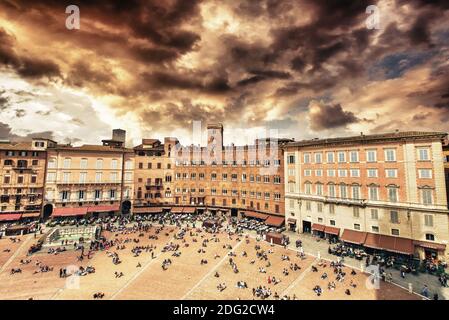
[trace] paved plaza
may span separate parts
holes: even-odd
[[[258,241],[252,233],[245,236],[229,235],[223,232],[215,234],[192,228],[181,238],[174,237],[180,230],[173,226],[164,227],[162,231],[156,232],[158,227],[154,226],[145,232],[139,231],[123,233],[102,232],[106,238],[114,240],[117,245],[103,251],[96,251],[91,257],[79,262],[80,251],[69,250],[56,254],[40,252],[27,257],[28,248],[36,241],[33,235],[17,237],[15,243],[9,238],[0,239],[0,299],[93,299],[95,293],[104,293],[104,299],[260,299],[252,288],[263,287],[271,293],[266,299],[284,298],[289,299],[423,299],[391,283],[381,283],[380,289],[370,289],[367,280],[368,276],[357,270],[355,275],[351,275],[352,268],[344,267],[345,277],[343,281],[335,281],[335,274],[328,261],[309,254],[302,258],[298,256],[295,249],[271,245],[264,241]],[[95,268],[95,272],[84,276],[63,278],[58,277],[60,268],[77,269],[81,266]],[[152,250],[142,250],[138,256],[131,250],[137,246],[143,247],[151,246]],[[176,251],[162,249],[169,243],[180,246]],[[112,264],[112,253],[117,253],[121,261],[119,264]],[[169,258],[173,262],[163,271],[162,263]],[[318,296],[313,290],[319,284],[323,292]],[[329,291],[328,284],[332,281],[336,283],[335,289]],[[12,268],[21,268],[21,273],[10,274]],[[39,272],[41,266],[49,266],[49,272]],[[231,266],[230,257],[238,270],[237,274]],[[236,286],[239,281],[247,285],[243,288]],[[258,257],[257,252],[264,253],[265,259]],[[324,272],[329,276],[322,280]],[[309,250],[309,244],[305,243],[305,248]],[[201,259],[208,262],[202,264]],[[175,256],[175,251],[181,255]],[[218,285],[223,285],[220,291]],[[123,274],[117,278],[116,274]],[[297,268],[291,268],[296,264]]]

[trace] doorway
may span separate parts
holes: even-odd
[[[53,210],[53,205],[51,204],[46,204],[43,209],[43,220],[46,220],[50,218],[52,214]]]
[[[311,222],[307,221],[303,221],[302,226],[303,224],[303,233],[311,233]]]

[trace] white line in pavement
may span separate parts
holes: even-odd
[[[162,252],[154,258],[148,261],[144,267],[140,270],[130,279],[115,293],[111,296],[109,300],[112,300],[124,290],[131,285],[131,283],[137,279],[152,263],[153,261],[157,260],[157,258],[163,254]],[[166,243],[172,242],[174,239],[174,237],[173,237]]]
[[[26,239],[22,243],[19,247],[14,253],[5,263],[1,268],[0,271],[1,274],[9,265],[19,254],[24,246],[31,240],[29,239],[33,239],[33,237],[31,236]]]
[[[180,300],[185,300],[187,296],[189,296],[204,280],[212,274],[212,272],[216,271],[221,264],[228,258],[229,253],[233,252],[243,243],[244,239],[243,238],[240,242],[223,257],[214,268],[209,271],[203,278],[198,281],[196,285],[189,290]]]
[[[304,279],[307,274],[309,274],[312,268],[313,264],[319,260],[317,257],[310,265],[310,266],[305,269],[289,286],[285,289],[281,295],[281,297],[282,297],[286,296],[289,291],[294,287],[303,279]]]

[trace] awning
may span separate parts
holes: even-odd
[[[263,220],[266,220],[268,217],[268,215],[252,211],[245,211],[244,213],[245,217],[255,218]]]
[[[53,212],[52,217],[59,217],[78,216],[82,216],[87,214],[87,207],[72,207],[74,208],[66,207],[62,207],[58,208],[55,208]]]
[[[172,207],[171,212],[172,213],[178,214],[183,213],[183,209],[185,208],[181,207]]]
[[[191,214],[195,213],[196,208],[194,207],[184,207],[183,209],[183,213]]]
[[[443,251],[446,249],[446,245],[444,244],[435,243],[426,241],[415,241],[413,242],[415,246],[419,246],[424,248],[431,249],[439,251]]]
[[[334,235],[339,236],[340,230],[341,229],[329,226],[326,226],[324,231],[325,233]]]
[[[40,216],[40,212],[28,212],[30,213],[26,213],[22,214],[22,218],[36,218]]]
[[[383,250],[402,254],[411,255],[414,253],[414,249],[413,240],[404,238],[378,234],[368,233],[365,242],[364,246],[371,248]]]
[[[292,218],[288,218],[287,220],[289,224],[296,224],[297,223],[296,219]]]
[[[355,231],[355,230],[344,229],[342,236],[340,238],[342,241],[350,243],[355,244],[361,245],[364,244],[367,236],[366,232]]]
[[[136,214],[154,213],[162,213],[163,209],[162,207],[134,207],[133,209],[133,213]]]
[[[120,205],[116,204],[118,205],[108,205],[92,206],[88,207],[88,212],[104,212],[117,211],[120,209]]]
[[[312,230],[317,231],[319,231],[324,232],[325,226],[323,225],[314,223],[313,225],[312,223]]]
[[[284,217],[269,216],[265,221],[265,225],[266,224],[270,226],[279,227],[283,225],[285,220]]]
[[[16,221],[20,219],[22,215],[23,214],[17,213],[13,213],[15,214],[0,214],[0,220],[1,222]]]

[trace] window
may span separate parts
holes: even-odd
[[[47,181],[50,182],[55,182],[56,180],[56,173],[54,172],[48,172],[47,175]]]
[[[346,162],[346,156],[345,152],[338,152],[338,161],[339,163],[343,163]]]
[[[377,160],[377,151],[375,150],[367,150],[366,153],[366,159],[367,157],[366,161],[369,162],[376,162]]]
[[[385,161],[388,162],[392,162],[396,161],[396,150],[394,149],[386,149],[384,150],[385,154]]]
[[[56,168],[56,160],[54,158],[50,158],[52,159],[49,159],[48,164],[48,168]]]
[[[94,196],[95,200],[100,200],[101,198],[101,190],[95,190],[94,192]]]
[[[424,223],[426,227],[432,227],[434,226],[433,219],[433,215],[427,214],[425,214],[424,217]]]
[[[350,169],[350,176],[353,177],[360,177],[360,170],[358,169]]]
[[[112,159],[111,162],[111,169],[117,169],[118,163],[117,159]]]
[[[432,234],[427,233],[425,236],[426,240],[431,241],[435,241],[435,236]]]
[[[70,181],[70,172],[63,172],[63,182],[65,183],[69,183]]]
[[[270,177],[268,175],[264,175],[264,183],[270,183]]]
[[[338,172],[338,176],[341,177],[346,177],[347,175],[347,170],[343,169],[339,169]]]
[[[329,197],[333,197],[332,198],[336,197],[336,193],[335,186],[334,184],[329,184],[328,187],[328,191]]]
[[[386,169],[385,172],[387,178],[397,178],[397,169]]]
[[[426,179],[431,179],[432,177],[432,170],[430,169],[420,169],[419,168],[418,173],[419,178]]]
[[[313,172],[309,169],[305,169],[304,172],[304,176],[306,177],[311,176],[311,172]]]
[[[274,179],[274,184],[281,184],[281,176],[277,175],[275,175],[273,179]]]
[[[377,233],[379,233],[379,227],[377,226],[372,226],[371,228],[372,232]]]
[[[307,194],[311,194],[311,184],[310,182],[306,182],[305,185],[305,193]]]
[[[334,152],[328,152],[327,155],[327,163],[334,163]]]
[[[421,161],[426,161],[430,160],[429,151],[429,149],[427,148],[418,148],[418,160]]]
[[[315,171],[315,176],[317,177],[321,177],[322,175],[322,169],[318,169],[316,170]]]
[[[425,188],[421,190],[422,202],[425,205],[431,205],[433,201],[432,200],[432,189],[428,188]]]
[[[304,163],[310,163],[310,153],[304,153]]]
[[[102,181],[102,174],[101,172],[97,172],[95,178],[95,182],[97,183],[101,183]]]
[[[65,169],[69,169],[71,165],[71,159],[69,158],[65,158],[63,162],[63,168]]]
[[[31,175],[31,183],[34,184],[37,182],[37,176],[33,175],[32,177]]]
[[[243,173],[241,177],[241,181],[244,182],[248,181],[247,180],[247,174],[245,173]]]
[[[340,198],[346,199],[347,197],[347,186],[343,184],[341,184],[340,187]]]
[[[87,169],[88,159],[84,158],[80,160],[80,168],[83,169]]]
[[[322,207],[322,203],[317,203],[317,212],[321,212],[320,213],[323,211]]]
[[[376,178],[378,176],[377,169],[367,169],[367,174],[368,178]]]
[[[97,159],[96,164],[96,169],[102,169],[103,167],[103,160],[101,159]]]
[[[353,207],[353,217],[355,218],[359,218],[360,216],[359,207]]]
[[[112,172],[110,175],[110,179],[112,183],[113,183],[117,182],[117,178],[118,176],[117,172]]]
[[[359,160],[359,156],[358,151],[351,151],[350,154],[350,162],[358,162]]]
[[[398,188],[395,186],[390,186],[392,187],[387,187],[388,193],[388,200],[391,202],[398,202]]]
[[[375,201],[379,200],[378,199],[378,186],[370,186],[368,187],[369,191],[369,199]]]
[[[330,177],[335,177],[335,171],[334,169],[330,169],[328,170],[327,171],[327,176]]]
[[[371,219],[374,220],[378,220],[378,210],[376,209],[371,209]]]
[[[288,171],[288,175],[291,176],[295,176],[296,172],[295,174],[295,169],[289,168]]]
[[[79,190],[78,195],[78,200],[85,200],[85,191],[83,190]]]
[[[391,234],[395,236],[399,236],[400,234],[399,229],[391,229]]]
[[[306,209],[307,211],[311,211],[311,202],[310,201],[306,201]]]
[[[329,220],[329,224],[332,226],[335,226],[336,224],[335,220]]]
[[[360,186],[356,185],[353,185],[352,188],[352,198],[356,200],[359,200],[361,198],[360,195]]]
[[[390,211],[390,222],[393,223],[397,223],[395,224],[399,223],[399,216],[397,211]]]
[[[322,163],[322,153],[315,153],[315,163],[320,164],[318,163]]]
[[[320,183],[316,185],[316,194],[320,196],[324,195],[323,194],[323,185]]]
[[[62,191],[61,194],[61,200],[63,201],[67,201],[69,198],[69,191]]]
[[[360,230],[360,224],[354,224],[354,229],[356,230]]]
[[[288,164],[294,164],[295,162],[295,156],[293,155],[288,155],[287,160]]]
[[[293,182],[289,182],[288,185],[288,189],[290,193],[296,192],[295,191],[295,183]]]
[[[329,212],[330,214],[334,214],[335,212],[335,208],[334,204],[329,204]]]
[[[80,172],[79,182],[82,183],[86,183],[87,172]]]
[[[295,207],[295,203],[294,199],[290,199],[289,203],[289,207],[290,209],[294,209]]]

